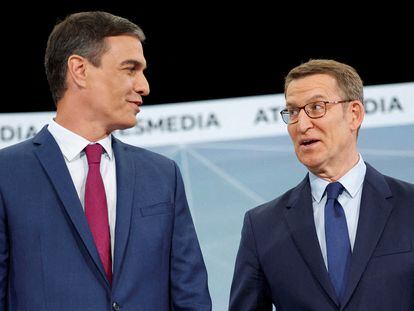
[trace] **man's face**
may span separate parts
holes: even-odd
[[[323,117],[316,119],[309,118],[303,109],[299,112],[298,122],[288,125],[288,132],[293,142],[295,151],[299,161],[307,167],[312,172],[320,176],[330,176],[343,171],[345,166],[354,165],[353,161],[356,155],[356,128],[362,120],[358,121],[353,114],[353,110],[352,105],[344,104],[326,104],[326,113]],[[339,89],[336,80],[332,76],[325,74],[315,74],[294,80],[290,83],[286,91],[286,99],[287,107],[302,107],[306,104],[320,100],[323,101],[331,101],[346,100]]]
[[[136,115],[140,111],[139,107],[142,103],[142,97],[149,94],[149,85],[145,77],[144,72],[146,65],[141,42],[136,38],[132,36],[123,35],[119,36],[108,37],[105,39],[110,49],[102,55],[100,67],[96,67],[89,63],[87,79],[88,87],[88,96],[89,108],[93,111],[94,121],[98,121],[109,133],[115,130],[129,128],[135,126],[136,122]]]

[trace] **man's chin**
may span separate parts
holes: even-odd
[[[125,130],[136,126],[137,124],[137,119],[131,119],[131,121],[129,122],[125,122],[114,125],[111,129],[111,132],[117,130]]]
[[[301,157],[303,158],[298,157],[299,161],[310,171],[314,173],[319,171],[322,164],[322,162],[320,158],[316,157]]]

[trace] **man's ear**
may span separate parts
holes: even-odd
[[[68,67],[68,78],[72,80],[74,84],[83,89],[86,85],[86,75],[87,61],[84,57],[77,55],[71,55],[68,59],[67,63]]]
[[[357,100],[356,100],[349,102],[349,106],[348,108],[351,114],[350,125],[351,125],[351,129],[357,131],[361,125],[365,115],[365,111],[364,106],[361,101]]]

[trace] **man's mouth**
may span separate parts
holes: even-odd
[[[138,106],[138,107],[142,105],[142,101],[133,101],[129,100],[128,102],[129,102]]]
[[[318,142],[320,140],[314,139],[308,139],[304,140],[301,140],[300,143],[301,146],[310,146]]]

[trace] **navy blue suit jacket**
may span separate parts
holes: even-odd
[[[211,302],[208,290],[206,270],[187,203],[180,172],[174,162],[160,155],[125,144],[114,138],[113,147],[116,162],[117,192],[116,221],[112,289],[108,283],[79,199],[63,157],[57,144],[47,129],[43,128],[41,132],[32,139],[0,151],[0,310],[61,311],[85,310],[90,311],[118,310],[127,311],[150,310],[211,310]]]
[[[414,310],[414,185],[382,175],[368,164],[363,187],[357,233],[353,251],[349,278],[344,299],[341,306],[337,299],[323,260],[318,240],[314,221],[310,186],[308,175],[300,184],[277,199],[251,210],[246,213],[231,291],[230,311],[261,310],[271,310],[272,302],[278,311],[299,310],[329,311],[333,310],[366,311]]]

